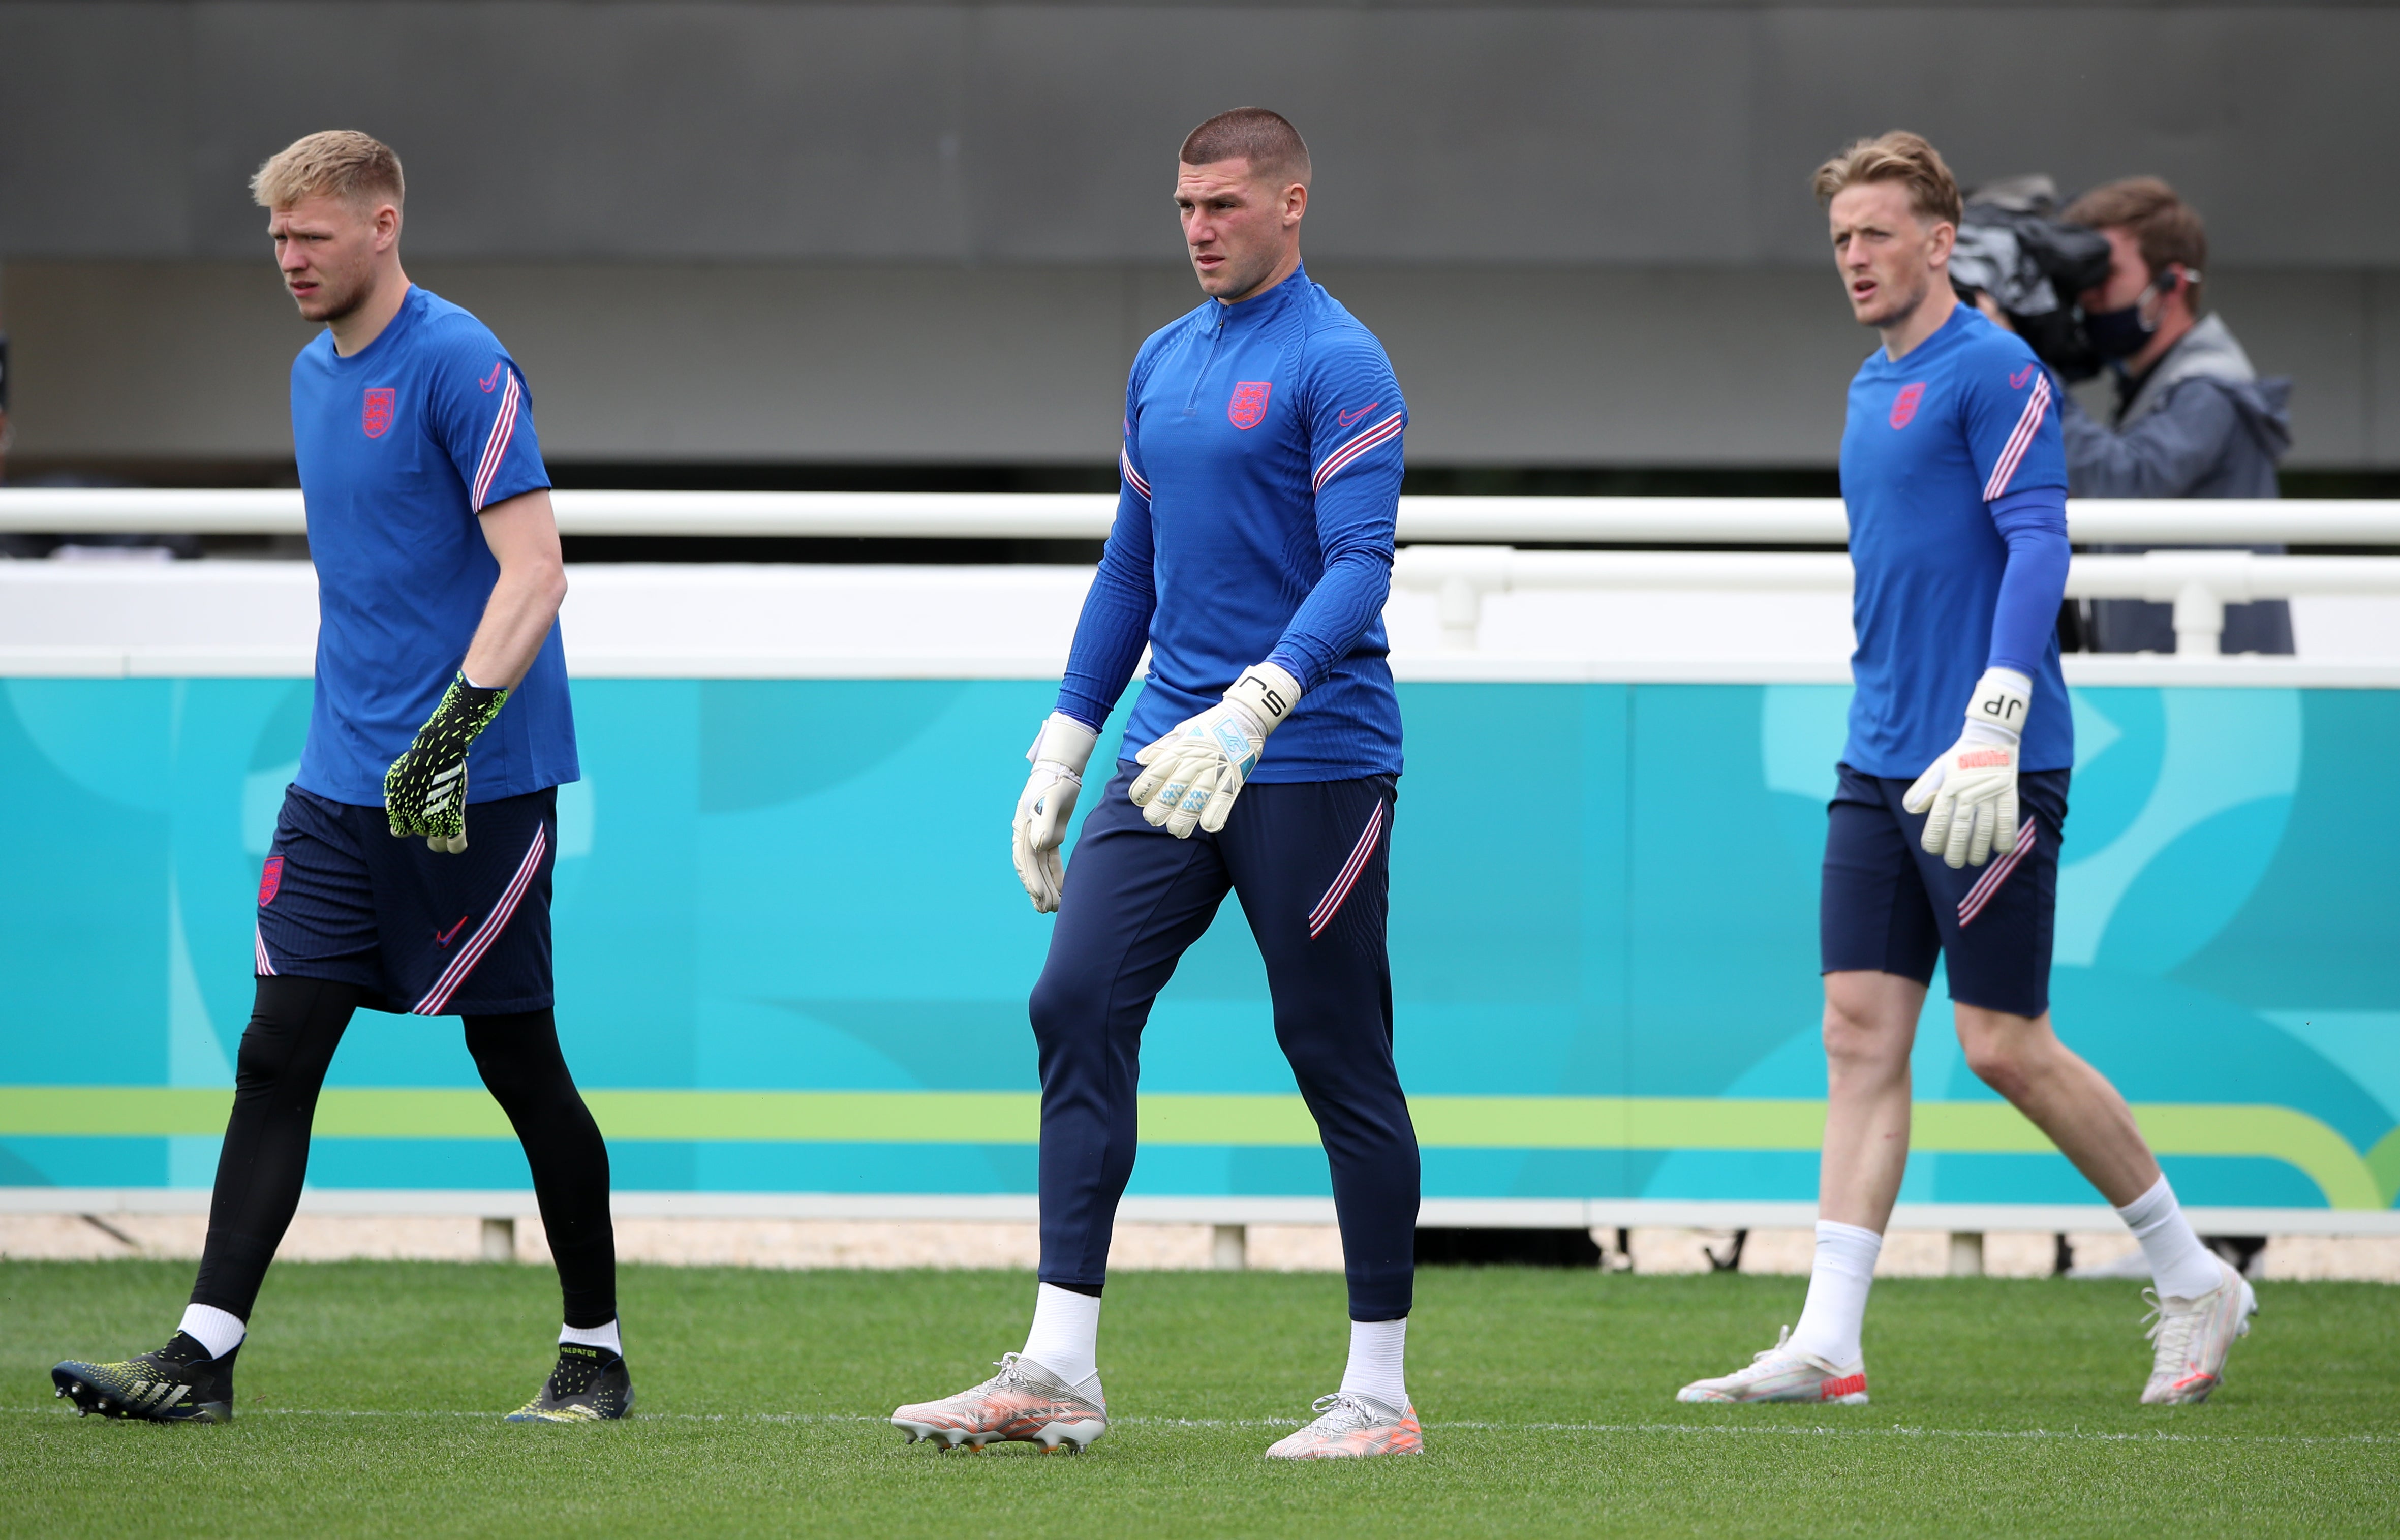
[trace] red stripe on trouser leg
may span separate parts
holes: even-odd
[[[1319,935],[1338,913],[1371,856],[1378,842],[1384,813],[1384,805],[1378,801],[1362,834],[1342,870],[1309,916],[1309,934],[1312,939]]]

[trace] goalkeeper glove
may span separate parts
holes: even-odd
[[[1097,740],[1096,731],[1065,714],[1052,713],[1026,754],[1033,768],[1018,801],[1012,827],[1012,852],[1015,868],[1038,914],[1057,911],[1063,886],[1063,865],[1060,851],[1065,830],[1076,804],[1084,770]]]
[[[1984,865],[1994,848],[2005,854],[2015,850],[2018,820],[2017,777],[2021,732],[2029,714],[2030,678],[2011,669],[1989,668],[1977,685],[1959,740],[1921,774],[1902,799],[1909,813],[1930,812],[1922,837],[1923,849],[1942,856],[1948,866]]]
[[[430,849],[440,853],[462,853],[467,848],[465,823],[468,753],[475,737],[496,718],[507,700],[509,690],[476,687],[460,672],[407,749],[389,768],[384,780],[389,826],[393,837],[423,836]]]
[[[1130,787],[1130,799],[1144,810],[1145,820],[1179,838],[1188,838],[1195,826],[1212,834],[1221,830],[1244,784],[1254,772],[1266,738],[1289,715],[1302,694],[1299,682],[1279,666],[1263,661],[1242,674],[1216,705],[1180,724],[1173,731],[1141,750],[1135,758],[1145,770]]]

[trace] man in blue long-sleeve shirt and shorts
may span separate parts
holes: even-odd
[[[1684,1402],[1867,1402],[1861,1338],[1870,1280],[1903,1173],[1911,1122],[1910,1051],[1937,957],[1943,961],[1968,1065],[2047,1135],[2126,1219],[2157,1278],[2154,1368],[2141,1399],[2150,1405],[2204,1400],[2257,1305],[2248,1285],[2199,1242],[2120,1093],[2055,1037],[2047,999],[2057,875],[2074,743],[2054,626],[2068,565],[2066,466],[2052,380],[2024,342],[1956,300],[1945,270],[1960,211],[1959,191],[1938,153],[1917,135],[1897,132],[1854,144],[1819,169],[1815,180],[1854,316],[1883,339],[1851,383],[1840,465],[1854,571],[1855,690],[1823,862],[1820,922],[1829,1088],[1814,1268],[1800,1323],[1743,1370],[1684,1386]]]
[[[1345,1259],[1352,1328],[1348,1369],[1312,1423],[1266,1451],[1294,1459],[1418,1452],[1423,1441],[1401,1377],[1419,1192],[1418,1149],[1395,1066],[1385,929],[1388,854],[1402,738],[1384,627],[1407,408],[1377,339],[1305,274],[1298,248],[1311,170],[1301,136],[1280,115],[1245,107],[1204,122],[1181,146],[1176,200],[1205,302],[1144,342],[1125,390],[1119,512],[1080,620],[1057,706],[1028,754],[1034,767],[1013,825],[1015,863],[1036,909],[1059,918],[1030,1008],[1042,1076],[1040,1285],[1030,1339],[989,1381],[943,1400],[899,1408],[894,1424],[947,1448],[1012,1438],[1079,1450],[1108,1425],[1096,1359],[1097,1324],[1115,1211],[1136,1159],[1139,1044],[1152,1002],[1230,892],[1237,895],[1267,967],[1277,1036],[1326,1144]],[[1059,847],[1091,753],[1146,644],[1152,660],[1115,769],[1065,869]]]

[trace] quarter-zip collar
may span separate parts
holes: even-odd
[[[1295,295],[1306,292],[1310,281],[1303,263],[1283,280],[1272,288],[1231,306],[1211,300],[1216,314],[1210,318],[1210,329],[1224,336],[1239,335],[1262,324],[1288,306]]]

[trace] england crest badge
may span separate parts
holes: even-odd
[[[1271,381],[1242,381],[1235,384],[1228,407],[1229,419],[1237,429],[1246,430],[1256,426],[1264,419],[1272,388]]]
[[[380,438],[389,430],[396,414],[396,389],[392,388],[369,388],[364,394],[362,426],[365,435],[370,438]]]

